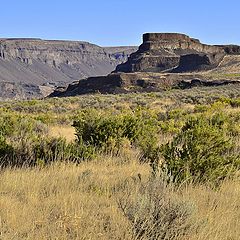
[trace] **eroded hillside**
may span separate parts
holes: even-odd
[[[118,64],[126,61],[128,57],[132,52],[136,51],[136,47],[109,47],[103,48],[87,42],[71,41],[52,41],[37,39],[0,39],[0,97],[5,98],[26,98],[46,96],[55,86],[64,85],[80,79],[92,76],[106,75],[113,71]]]

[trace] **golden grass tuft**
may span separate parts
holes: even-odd
[[[67,142],[71,142],[75,140],[76,138],[75,132],[75,128],[74,127],[61,125],[62,126],[56,125],[52,125],[54,126],[49,126],[49,134],[52,138],[53,137],[59,138],[57,137],[65,138]]]
[[[123,197],[126,192],[134,193],[138,191],[140,181],[143,186],[151,176],[149,166],[145,164],[139,164],[136,157],[128,161],[120,157],[109,157],[101,156],[96,160],[76,165],[72,164],[60,163],[44,168],[6,169],[0,173],[0,239],[107,239],[134,239],[130,223],[118,206],[118,199]],[[187,186],[174,192],[175,198],[188,201],[196,206],[195,220],[198,225],[197,231],[192,231],[186,239],[209,239],[215,240],[240,239],[240,182],[236,180],[228,180],[216,191],[204,186]]]
[[[144,176],[148,174],[148,168],[133,161],[128,164],[122,164],[119,159],[107,159],[102,158],[95,161],[82,164],[78,166],[71,164],[61,164],[42,169],[9,169],[1,173],[0,178],[0,239],[116,239],[130,239],[130,232],[127,224],[121,213],[118,209],[115,198],[124,187],[127,179],[132,178],[139,173]]]

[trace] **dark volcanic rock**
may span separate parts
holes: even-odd
[[[148,33],[143,35],[143,43],[139,48],[137,52],[131,54],[127,62],[117,66],[115,72],[105,77],[92,77],[81,81],[77,84],[71,85],[64,91],[56,91],[50,96],[70,96],[91,93],[112,93],[160,91],[164,89],[170,89],[175,87],[179,88],[190,88],[194,86],[216,86],[230,84],[239,84],[239,79],[233,82],[230,75],[228,80],[223,80],[218,78],[217,71],[225,73],[225,69],[231,68],[234,75],[240,68],[240,61],[238,57],[232,55],[240,55],[240,47],[235,45],[214,46],[203,44],[198,40],[188,37],[187,35],[174,33]],[[213,76],[198,72],[206,70],[216,71],[211,75]],[[218,80],[214,80],[215,76]]]
[[[179,66],[171,71],[176,73],[181,72],[187,72],[200,71],[204,71],[212,69],[218,66],[218,65],[225,55],[225,54],[222,53],[208,54],[201,53],[197,54],[196,53],[194,54],[182,55],[180,58]]]
[[[131,79],[134,79],[134,76],[128,76],[127,78],[122,74],[111,74],[107,76],[92,77],[85,79],[81,80],[77,83],[78,84],[70,85],[65,89],[65,91],[55,91],[48,97],[58,97],[73,96],[82,94],[93,93],[122,93],[127,92],[127,91],[123,89],[131,82]]]
[[[234,55],[240,55],[240,46],[236,45],[215,45],[222,48],[227,53],[225,54]]]
[[[230,84],[240,84],[240,81],[226,80],[209,80],[198,78],[196,78],[196,74],[184,74],[164,73],[166,74],[159,73],[155,73],[139,72],[137,73],[114,73],[107,76],[97,77],[92,77],[75,83],[70,85],[64,89],[57,89],[48,97],[63,97],[80,95],[85,94],[92,94],[97,93],[108,94],[128,93],[135,92],[148,92],[165,91],[166,89],[177,88],[183,89],[195,87],[209,86],[210,87],[214,86],[218,86]],[[203,77],[200,74],[199,77]]]
[[[174,67],[176,72],[196,71],[203,70],[208,70],[217,66],[226,54],[240,54],[240,46],[232,45],[213,45],[215,46],[203,44],[198,40],[191,38],[187,35],[174,33],[148,33],[143,35],[143,44],[139,47],[138,51],[132,54],[131,55],[126,63],[121,64],[117,66],[115,72],[128,72],[149,71],[154,72],[171,71]]]
[[[210,87],[221,86],[225,85],[234,84],[240,84],[240,81],[228,80],[218,80],[208,81],[200,79],[193,79],[189,81],[184,80],[179,83],[178,85],[181,89],[185,89],[195,87],[203,87],[201,86]]]

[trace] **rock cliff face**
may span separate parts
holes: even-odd
[[[199,40],[191,38],[184,34],[168,33],[148,33],[143,35],[143,43],[138,49],[135,47],[107,47],[103,48],[86,42],[68,41],[49,41],[37,39],[0,39],[0,98],[30,98],[46,96],[55,89],[51,96],[69,96],[90,93],[120,93],[142,91],[159,91],[167,88],[176,87],[207,86],[214,86],[218,84],[239,83],[240,77],[240,46],[232,45],[210,45],[202,44]],[[116,68],[115,73],[108,74]],[[219,72],[222,79],[215,79],[215,77],[219,78]],[[69,82],[73,83],[65,87]],[[205,74],[207,69],[209,75]],[[231,73],[229,76],[225,73]]]
[[[92,94],[96,93],[107,94],[119,94],[123,93],[146,92],[159,92],[164,91],[168,89],[175,88],[182,89],[196,87],[207,86],[211,87],[232,84],[240,84],[240,79],[208,79],[208,76],[194,73],[190,74],[188,73],[184,74],[164,73],[142,72],[138,72],[134,73],[113,73],[107,76],[99,77],[93,77],[75,82],[69,85],[65,88],[58,88],[48,97],[62,97],[75,96],[85,94]]]
[[[41,96],[42,92],[41,90],[35,90],[42,88],[39,86],[46,86],[49,90],[55,86],[64,85],[73,81],[92,76],[106,75],[115,69],[118,64],[125,62],[131,53],[138,49],[135,47],[109,47],[103,48],[96,45],[85,42],[71,41],[50,41],[38,39],[0,39],[0,89],[6,89],[0,92],[0,98],[2,97],[6,98],[6,96],[18,98],[24,98],[27,96]]]
[[[99,77],[93,77],[71,84],[66,88],[60,88],[55,90],[49,97],[59,97],[74,96],[83,94],[94,93],[100,93],[104,94],[109,93],[115,94],[116,93],[141,92],[159,91],[164,88],[166,84],[170,84],[166,80],[165,76],[159,76],[158,74],[150,73],[145,73],[114,73],[107,76]],[[173,77],[171,80],[172,85],[177,83],[177,79]],[[159,77],[160,77],[162,81],[159,81]]]
[[[121,64],[116,67],[116,72],[133,72],[146,71],[155,72],[170,71],[175,68],[175,72],[181,72],[203,70],[208,70],[217,66],[226,54],[240,54],[240,47],[232,45],[224,46],[214,46],[203,44],[198,40],[183,34],[171,33],[148,33],[143,35],[143,44],[139,47],[138,51],[132,54],[126,63]]]
[[[116,93],[160,91],[174,87],[181,88],[188,88],[196,86],[216,86],[230,84],[240,84],[240,46],[232,45],[214,45],[214,46],[203,44],[198,40],[191,38],[184,34],[164,33],[149,33],[143,35],[143,43],[136,52],[131,54],[127,62],[117,66],[115,72],[105,77],[92,77],[72,84],[65,88],[58,89],[49,96],[54,97],[70,96],[91,93]]]
[[[184,72],[203,71],[210,70],[217,67],[219,63],[223,60],[224,55],[219,53],[220,54],[212,53],[207,54],[205,53],[197,53],[193,54],[189,54],[180,56],[180,61],[179,59],[178,67],[174,68],[171,72],[177,72],[175,73]]]

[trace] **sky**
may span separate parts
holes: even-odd
[[[101,46],[110,46],[139,45],[142,40],[142,34],[148,32],[175,32],[184,33],[200,40],[205,43],[212,44],[240,44],[240,0],[132,0],[0,0],[0,38],[15,37],[13,38],[29,37],[49,39],[81,40],[97,44]]]

